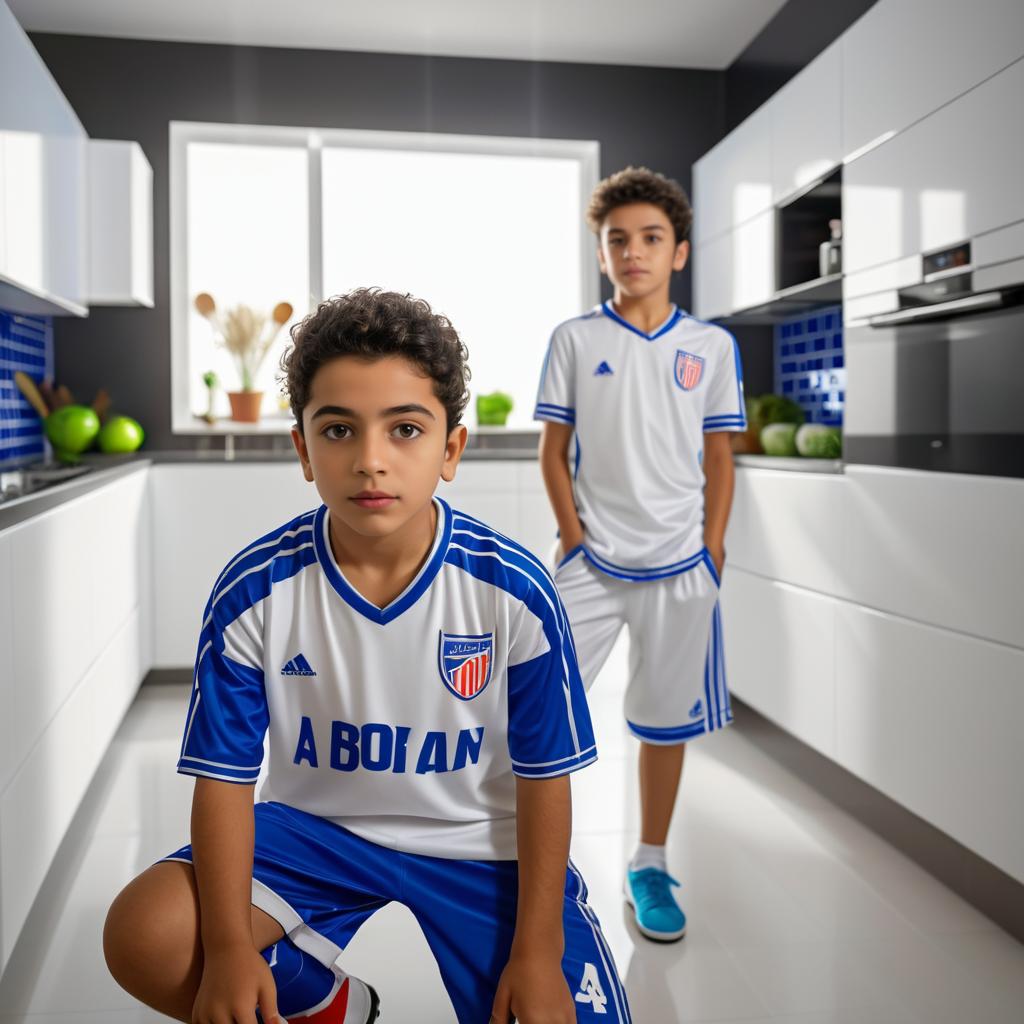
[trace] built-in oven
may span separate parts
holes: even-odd
[[[848,275],[844,282],[844,341],[847,383],[844,417],[844,459],[853,462],[958,472],[1024,477],[1024,221],[958,243]]]
[[[972,261],[972,242],[966,241],[955,246],[922,255],[922,282],[895,289],[895,308],[878,312],[868,317],[868,325],[877,328],[955,318],[1017,305],[1024,301],[1024,258],[976,269]]]
[[[961,313],[952,318],[903,320],[884,325],[847,327],[844,343],[847,363],[847,400],[844,437],[844,458],[849,462],[963,473],[1024,477],[1024,305],[984,312]]]

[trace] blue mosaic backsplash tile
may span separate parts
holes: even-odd
[[[846,384],[842,324],[842,306],[836,306],[792,317],[776,325],[774,329],[774,392],[790,398],[799,404],[807,414],[807,421],[838,426],[842,426]]]
[[[18,389],[13,379],[14,372],[21,370],[37,381],[53,377],[52,318],[29,316],[0,310],[0,466],[42,459],[47,452],[40,418]]]

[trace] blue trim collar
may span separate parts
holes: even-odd
[[[317,510],[313,532],[318,560],[329,582],[342,599],[361,615],[383,626],[396,618],[413,605],[429,587],[442,567],[448,550],[452,532],[452,510],[442,498],[435,496],[433,500],[437,510],[438,521],[433,546],[422,568],[403,593],[383,609],[366,600],[345,578],[337,565],[330,547],[328,535],[328,511],[326,506],[322,506]]]
[[[616,312],[611,300],[607,300],[601,305],[605,315],[623,327],[636,334],[648,341],[654,341],[672,329],[684,316],[683,312],[674,304],[667,320],[653,332],[649,334],[642,331],[622,317]]]

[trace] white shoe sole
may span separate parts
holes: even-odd
[[[641,925],[636,915],[635,903],[632,898],[628,883],[626,881],[623,888],[623,893],[626,904],[633,910],[633,922],[639,932],[647,938],[653,941],[663,943],[671,943],[679,940],[685,936],[687,930],[685,923],[682,929],[676,932],[660,932],[651,930]]]

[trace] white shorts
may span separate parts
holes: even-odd
[[[673,577],[650,582],[617,580],[594,567],[580,547],[559,563],[553,575],[570,620],[583,681],[588,690],[608,657],[623,625],[630,629],[630,671],[624,704],[625,716],[630,730],[644,742],[665,745],[678,744],[724,727],[733,721],[726,679],[717,575],[708,553],[694,567]]]

